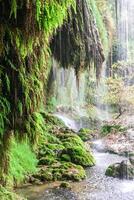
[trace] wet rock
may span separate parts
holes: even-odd
[[[69,183],[67,182],[62,182],[60,185],[61,188],[66,188],[70,189],[71,187]]]
[[[79,130],[78,135],[81,139],[85,142],[94,138],[95,136],[95,132],[92,130],[85,128],[83,128]]]
[[[105,146],[107,150],[108,151],[112,153],[119,154],[119,155],[130,156],[128,155],[134,152],[134,140],[131,140],[130,137],[129,133],[127,131],[123,133],[113,133],[105,137],[104,140]]]
[[[132,157],[131,155],[129,159],[131,164],[134,165],[134,155],[132,155]]]
[[[42,142],[39,147],[37,152],[38,162],[38,167],[39,169],[37,173],[32,176],[34,179],[30,181],[33,182],[38,182],[38,180],[42,182],[60,180],[66,180],[79,181],[85,178],[85,171],[83,167],[90,167],[94,165],[95,161],[93,157],[90,149],[87,149],[84,143],[78,135],[73,131],[65,127],[62,127],[57,119],[55,120],[54,116],[47,116],[47,129],[44,133],[43,137]],[[86,132],[85,129],[84,132]]]
[[[63,163],[58,162],[50,166],[44,166],[41,168],[40,168],[38,172],[32,176],[31,181],[32,182],[34,182],[38,180],[42,182],[50,181],[63,180],[63,181],[66,180],[79,181],[85,178],[86,174],[85,175],[85,171],[82,166],[76,165],[72,163],[68,162],[61,162]]]
[[[105,174],[106,176],[110,176],[115,178],[126,179],[134,179],[134,165],[132,165],[129,161],[125,160],[120,163],[116,163],[112,165],[110,165],[107,169]]]

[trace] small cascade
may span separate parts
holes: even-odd
[[[75,120],[71,119],[68,117],[62,114],[58,113],[56,114],[55,112],[54,116],[55,116],[62,120],[64,123],[68,128],[73,130],[77,132],[79,130],[79,126],[76,122]]]

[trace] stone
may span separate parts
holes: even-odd
[[[124,160],[120,163],[116,163],[109,166],[106,171],[105,175],[108,176],[116,178],[125,179],[134,179],[134,165],[131,164],[130,161],[126,160]]]
[[[62,182],[60,185],[61,188],[66,188],[70,189],[71,187],[69,183],[67,182]]]
[[[134,165],[134,154],[132,157],[131,155],[129,159],[131,164]]]

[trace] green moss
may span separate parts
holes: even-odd
[[[111,167],[109,167],[106,171],[105,175],[108,176],[112,177],[113,175],[113,171]]]
[[[78,135],[83,141],[87,141],[93,138],[93,131],[89,129],[87,129],[83,128],[85,129],[80,129],[78,133]]]
[[[70,184],[67,182],[62,182],[60,185],[61,188],[70,188]]]
[[[33,175],[33,177],[38,179],[44,182],[46,181],[55,180],[66,180],[79,181],[86,177],[85,172],[85,171],[81,166],[73,164],[74,163],[66,162],[58,162],[56,163],[51,165],[40,169],[40,170],[37,174]]]
[[[90,167],[94,165],[95,163],[94,159],[91,153],[90,153],[81,147],[71,147],[73,148],[68,148],[67,151],[71,158],[71,161],[76,164],[78,164],[85,167],[91,166]]]
[[[11,8],[10,17],[13,15],[16,20],[17,14],[17,1],[15,0],[11,0]]]
[[[69,167],[65,169],[67,170],[65,170],[63,176],[63,180],[65,178],[66,179],[75,181],[79,181],[85,178],[86,176],[85,171],[82,166],[78,165],[75,165],[71,163],[66,163],[68,164],[64,163],[64,167],[65,166]]]
[[[27,200],[19,196],[12,191],[10,191],[5,188],[1,186],[0,187],[0,199],[3,200]]]
[[[41,115],[42,114],[44,118],[46,123],[49,123],[49,125],[62,127],[66,127],[65,126],[64,122],[61,121],[63,120],[61,120],[55,116],[52,115],[44,112],[44,114],[42,111]]]
[[[104,22],[103,17],[101,14],[99,9],[97,5],[97,2],[93,0],[90,0],[89,3],[91,10],[92,8],[92,12],[94,16],[94,17],[96,20],[97,27],[99,31],[101,40],[102,43],[106,54],[107,56],[109,46],[108,33],[107,28]]]
[[[63,139],[62,140],[63,145],[65,146],[65,150],[63,151],[63,155],[65,154],[69,155],[69,156],[71,160],[71,162],[72,162],[79,165],[87,167],[88,166],[93,166],[95,162],[95,161],[91,153],[87,151],[82,140],[81,141],[80,137],[74,134],[64,134],[65,138]],[[62,159],[64,158],[62,157],[61,157]]]
[[[55,156],[47,155],[46,156],[39,159],[38,165],[50,165],[54,163],[56,159],[56,157]]]
[[[71,158],[70,155],[66,154],[62,154],[61,159],[62,161],[66,161],[71,162]]]
[[[10,108],[10,104],[7,100],[7,99],[1,96],[0,97],[0,137],[2,138],[3,135],[7,125],[9,125],[9,121],[7,117],[11,110]]]
[[[113,132],[116,133],[122,132],[125,131],[125,128],[120,125],[112,125],[106,124],[102,126],[101,129],[101,134],[104,136],[108,135],[108,134]]]
[[[26,175],[34,173],[37,169],[36,170],[37,164],[37,160],[35,155],[30,148],[28,144],[23,142],[24,143],[17,143],[14,139],[11,145],[10,155],[10,165],[9,170],[8,179],[11,183],[11,180],[17,182],[15,183],[19,183],[22,182],[25,178]]]
[[[82,140],[81,140],[79,136],[69,130],[62,128],[61,122],[59,127],[59,121],[58,123],[58,127],[52,124],[53,119],[55,121],[54,117],[52,117],[52,121],[50,115],[49,118],[45,115],[44,116],[44,120],[47,125],[48,129],[44,132],[44,139],[43,139],[37,152],[37,154],[39,161],[39,172],[33,176],[36,178],[44,182],[44,181],[55,180],[73,180],[78,181],[84,178],[85,176],[85,172],[82,166],[93,166],[94,164],[94,160],[90,152],[87,151]],[[49,177],[48,173],[52,175]]]
[[[120,164],[118,163],[116,164],[110,165],[107,169],[105,173],[106,176],[114,177],[114,178],[118,177],[119,179],[120,175],[120,170],[121,170],[120,168]]]

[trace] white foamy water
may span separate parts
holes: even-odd
[[[75,131],[78,131],[79,128],[75,120],[72,119],[62,114],[58,113],[54,114],[54,116],[55,116],[63,121],[66,126],[71,129]]]

